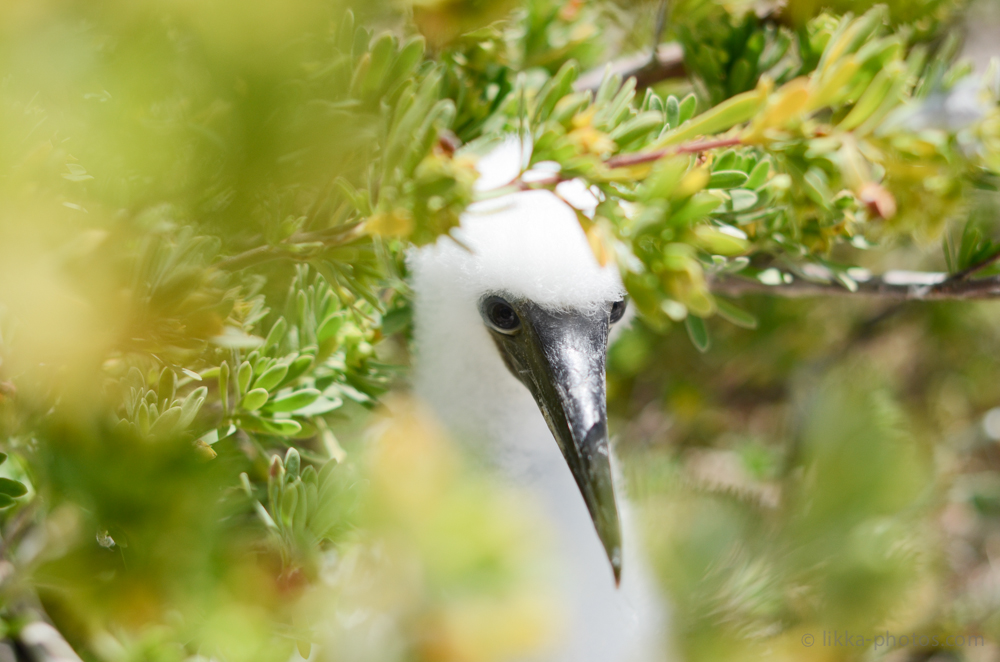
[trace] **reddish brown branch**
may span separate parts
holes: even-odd
[[[741,140],[735,137],[730,138],[684,144],[652,152],[637,153],[621,155],[610,158],[604,164],[610,168],[617,168],[643,164],[656,161],[668,155],[701,153],[710,150],[737,146],[741,144]]]

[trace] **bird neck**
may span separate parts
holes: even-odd
[[[425,319],[418,304],[416,315],[416,360],[414,383],[416,394],[429,406],[458,441],[484,462],[496,467],[511,478],[520,482],[529,478],[551,464],[564,462],[544,419],[527,388],[510,373],[478,316],[451,314],[447,325],[437,324],[436,319]]]

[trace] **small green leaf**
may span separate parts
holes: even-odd
[[[267,405],[267,411],[272,412],[286,412],[298,410],[311,404],[317,400],[320,396],[321,392],[315,389],[304,389],[274,400]]]
[[[742,188],[729,189],[731,211],[736,212],[741,212],[753,208],[758,202],[758,195],[753,191]]]
[[[1,465],[7,460],[8,456],[6,453],[4,453],[0,452],[0,465]]]
[[[675,95],[671,95],[667,98],[665,111],[667,124],[669,128],[676,128],[680,123],[681,112],[680,105]]]
[[[227,327],[222,334],[210,338],[210,342],[220,347],[227,349],[251,349],[259,347],[263,344],[263,339],[259,337],[248,335],[232,327]]]
[[[186,397],[181,406],[181,417],[177,424],[179,429],[185,429],[191,424],[203,405],[207,396],[208,391],[207,387],[201,386]]]
[[[825,209],[829,209],[832,198],[832,194],[827,184],[825,175],[818,168],[812,168],[803,176],[804,188],[807,195],[811,200]]]
[[[144,399],[139,405],[136,416],[136,422],[139,428],[140,432],[144,435],[148,433],[150,424],[149,417],[149,405]]]
[[[725,195],[720,193],[714,193],[710,191],[701,191],[693,196],[686,202],[675,212],[670,216],[670,223],[674,225],[684,225],[705,217],[719,207],[722,202],[720,196]]]
[[[7,478],[0,477],[0,494],[6,495],[15,498],[23,496],[27,493],[27,489],[25,485],[17,481]]]
[[[290,419],[254,419],[258,426],[256,430],[262,432],[279,436],[291,436],[296,434],[301,431],[302,427],[297,421]],[[255,429],[248,425],[249,429]]]
[[[185,368],[181,368],[181,370],[186,376],[195,381],[202,381],[202,376],[198,373],[189,369]]]
[[[199,373],[201,380],[210,379],[217,379],[219,376],[221,368],[218,366],[214,366],[216,367],[209,368]]]
[[[736,170],[721,170],[712,173],[707,188],[713,189],[727,189],[741,187],[748,181],[748,175],[742,171]]]
[[[284,460],[284,464],[286,469],[287,475],[292,478],[298,477],[300,472],[301,460],[298,451],[293,447],[287,450]]]
[[[7,508],[15,504],[17,502],[13,498],[4,494],[0,494],[0,509]]]
[[[343,406],[343,400],[339,398],[320,397],[310,404],[306,406],[293,410],[297,416],[310,417],[320,416]]]
[[[739,169],[737,166],[738,157],[735,151],[730,149],[717,158],[713,164],[713,169],[716,171],[721,171]]]
[[[157,390],[159,405],[161,409],[168,407],[173,401],[175,393],[177,379],[176,374],[171,368],[165,367],[161,373]]]
[[[311,366],[314,358],[306,353],[297,357],[290,365],[287,373],[281,383],[281,385],[287,384],[292,382],[306,372]]]
[[[343,324],[346,314],[342,311],[338,311],[327,317],[319,327],[316,332],[317,341],[321,343],[329,338],[333,337]]]
[[[241,401],[241,407],[247,411],[255,411],[261,408],[267,401],[269,397],[269,394],[267,390],[262,388],[256,388],[247,393]]]
[[[253,372],[251,364],[247,361],[244,361],[241,365],[238,372],[238,384],[240,393],[245,393],[248,389]]]
[[[174,406],[163,412],[155,421],[150,429],[151,436],[162,436],[172,432],[180,421],[182,416],[182,407],[178,406]]]
[[[663,115],[657,111],[647,111],[619,125],[610,135],[611,139],[620,147],[627,147],[632,143],[655,130],[659,130],[663,125]]]
[[[679,111],[678,126],[683,123],[694,117],[697,107],[697,97],[692,93],[686,96],[679,104]]]
[[[753,330],[757,328],[758,322],[755,316],[725,300],[717,298],[716,301],[717,311],[719,316],[739,327]]]
[[[264,352],[271,347],[277,346],[284,338],[287,331],[287,323],[284,317],[279,317],[272,327],[265,339],[263,347]]]
[[[766,183],[770,170],[770,162],[766,160],[762,160],[754,167],[749,176],[748,180],[744,186],[749,189],[756,189]]]
[[[699,352],[704,353],[708,351],[711,345],[710,339],[707,328],[703,319],[692,315],[688,315],[685,320],[686,329],[692,342]]]
[[[289,370],[288,364],[277,364],[266,371],[254,382],[254,389],[263,389],[269,391],[282,382]]]

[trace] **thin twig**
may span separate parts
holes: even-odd
[[[1000,298],[1000,277],[993,277],[976,280],[957,280],[945,278],[943,274],[911,274],[909,279],[891,274],[881,277],[874,277],[857,284],[857,289],[853,291],[834,283],[820,283],[799,279],[776,285],[768,285],[756,279],[737,277],[716,278],[710,286],[714,293],[726,296],[762,295],[792,298],[839,296],[865,298],[873,298],[896,301],[986,300]],[[934,279],[939,279],[937,283],[928,283]]]
[[[281,254],[276,251],[274,246],[268,245],[262,245],[246,251],[237,255],[228,257],[216,262],[214,266],[220,269],[231,271],[236,271],[272,260],[280,258]]]
[[[694,154],[716,149],[737,146],[741,144],[741,140],[735,137],[710,141],[704,141],[684,144],[652,152],[645,152],[621,155],[610,158],[605,163],[606,167],[613,168],[625,167],[653,162],[669,155],[682,154]]]
[[[623,81],[635,77],[637,89],[644,89],[664,80],[675,78],[684,78],[687,74],[684,64],[684,53],[682,47],[674,42],[656,46],[652,59],[647,52],[642,52],[615,60],[610,63],[586,72],[580,76],[574,84],[574,91],[596,91],[600,86],[607,71],[613,74],[620,74]]]
[[[315,232],[294,235],[281,244],[257,246],[242,253],[222,259],[213,265],[217,268],[229,271],[236,271],[271,261],[284,258],[291,259],[302,259],[313,256],[314,252],[299,254],[295,253],[295,246],[305,244],[322,244],[323,249],[339,247],[353,241],[361,236],[360,221]]]
[[[666,22],[669,0],[661,0],[658,8],[656,22],[654,30],[650,56],[650,65],[656,66],[657,62],[657,57],[659,45],[666,27]]]
[[[966,279],[1000,260],[1000,250],[977,263],[970,266],[949,276],[948,281],[962,281]]]

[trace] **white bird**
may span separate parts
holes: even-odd
[[[540,505],[555,527],[561,574],[556,580],[571,610],[568,632],[551,659],[572,662],[662,659],[664,610],[641,559],[631,513],[618,488],[620,481],[609,446],[605,394],[605,361],[609,338],[626,313],[625,291],[616,268],[599,266],[572,207],[550,191],[540,190],[515,193],[474,205],[463,215],[456,242],[447,237],[412,254],[416,362],[415,389],[459,439],[475,440],[504,476],[538,495]]]

